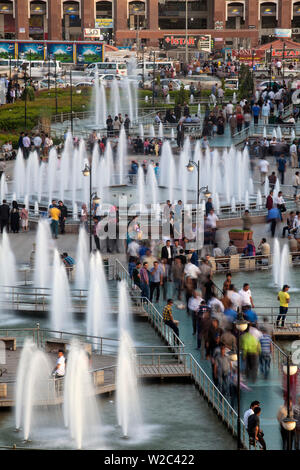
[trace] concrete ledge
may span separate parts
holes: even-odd
[[[235,218],[221,219],[217,221],[217,228],[233,227],[240,226],[242,229],[243,222],[241,217],[237,217],[239,218]],[[251,221],[253,225],[266,223],[266,215],[254,215],[256,216],[251,216]]]

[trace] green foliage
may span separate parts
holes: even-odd
[[[228,233],[232,232],[237,233],[248,233],[253,231],[249,230],[237,229],[232,229],[228,231],[230,232]]]
[[[240,68],[239,75],[239,82],[238,99],[248,99],[252,96],[253,92],[254,83],[253,82],[252,73],[248,65],[242,64]]]
[[[179,91],[173,92],[176,93],[175,98],[175,103],[176,105],[179,104],[183,105],[185,103],[183,102],[188,102],[190,94],[189,90],[187,90],[185,89],[183,84],[182,84]]]
[[[27,87],[24,89],[22,94],[21,97],[22,100],[25,100],[25,96],[26,96],[28,101],[34,101],[35,99],[35,95],[33,87],[29,86],[25,86]]]

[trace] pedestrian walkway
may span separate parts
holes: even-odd
[[[268,449],[281,449],[281,440],[279,426],[276,417],[279,407],[283,404],[282,393],[282,377],[277,364],[272,361],[269,379],[265,380],[259,372],[258,378],[255,384],[247,384],[251,390],[248,391],[242,390],[241,395],[241,404],[242,416],[253,400],[259,400],[262,408],[261,420],[261,426],[265,434],[265,439]],[[187,315],[186,310],[178,309],[177,306],[180,303],[175,300],[173,308],[173,317],[179,320],[179,328],[180,338],[184,344],[186,353],[191,353],[210,378],[212,378],[210,362],[204,359],[201,352],[196,349],[197,343],[196,336],[192,336],[192,317]],[[155,304],[161,313],[165,304],[162,299],[158,304]],[[168,295],[172,296],[172,283],[169,283],[168,290]]]

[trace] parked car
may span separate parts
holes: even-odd
[[[76,88],[79,87],[92,87],[94,84],[94,80],[90,81],[84,81],[78,82],[74,85]]]
[[[50,88],[55,88],[55,79],[53,78],[46,79],[42,79],[42,80],[38,82],[38,86],[41,90],[42,89],[48,88],[48,84],[50,84]],[[56,84],[57,88],[64,88],[67,86],[69,86],[69,82],[67,82],[61,79],[62,78],[57,78],[56,80]]]
[[[239,86],[239,80],[234,78],[227,78],[229,79],[225,79],[225,89],[227,89],[238,90]]]
[[[204,89],[211,90],[212,86],[216,83],[219,88],[222,84],[222,83],[220,79],[214,76],[207,75],[205,74],[200,74],[202,75],[193,76],[186,78],[182,80],[185,85],[185,89],[189,89],[190,83],[191,85],[192,81],[197,89],[197,84],[200,80],[201,86],[201,88]]]
[[[275,84],[280,85],[278,86],[282,85],[282,82],[272,80],[271,83],[269,79],[258,84],[257,89],[259,91],[263,91],[270,86],[270,82],[272,87]]]

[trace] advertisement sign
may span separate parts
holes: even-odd
[[[54,59],[63,63],[73,63],[74,61],[74,44],[72,43],[68,43],[62,42],[64,43],[47,43],[47,55]]]
[[[267,6],[262,5],[261,8],[261,16],[276,16],[276,6],[275,4],[273,5],[265,5]]]
[[[265,55],[265,51],[261,50],[257,50],[253,51],[249,49],[241,49],[239,50],[232,50],[232,56],[233,58],[245,63],[250,64],[252,63],[252,53],[254,52],[253,58],[253,62],[260,62],[264,59]]]
[[[13,58],[15,58],[15,43],[13,42],[7,42],[5,43],[1,43],[0,46],[0,58],[2,59],[6,59],[10,57]]]
[[[203,35],[201,36],[188,36],[187,43],[189,49],[194,49],[203,51],[207,52],[211,52],[211,35]],[[166,35],[163,41],[163,45],[165,49],[178,49],[186,47],[186,37],[182,36]]]
[[[100,38],[100,34],[101,30],[97,28],[92,29],[90,28],[84,28],[84,37],[93,38]]]
[[[103,62],[104,52],[104,44],[100,43],[78,43],[76,46],[76,60],[78,64],[89,64],[95,62]]]
[[[95,28],[102,28],[106,29],[115,27],[114,26],[114,22],[113,19],[107,19],[104,18],[100,19],[95,19]]]
[[[274,36],[278,38],[291,38],[292,32],[292,30],[290,29],[275,28],[274,31]]]
[[[13,13],[13,3],[8,4],[4,3],[0,3],[0,13],[3,14],[8,14],[12,15]]]
[[[300,49],[285,49],[284,53],[284,57],[287,58],[299,58],[300,56]],[[273,49],[272,52],[272,57],[278,57],[282,58],[283,56],[283,49]]]
[[[17,42],[18,50],[18,58],[26,60],[44,60],[45,56],[44,43],[42,42],[35,42],[27,43],[19,42],[18,44]]]
[[[242,17],[243,15],[243,10],[244,6],[242,5],[235,6],[231,5],[228,5],[228,9],[227,11],[228,17],[233,17],[237,16]]]

